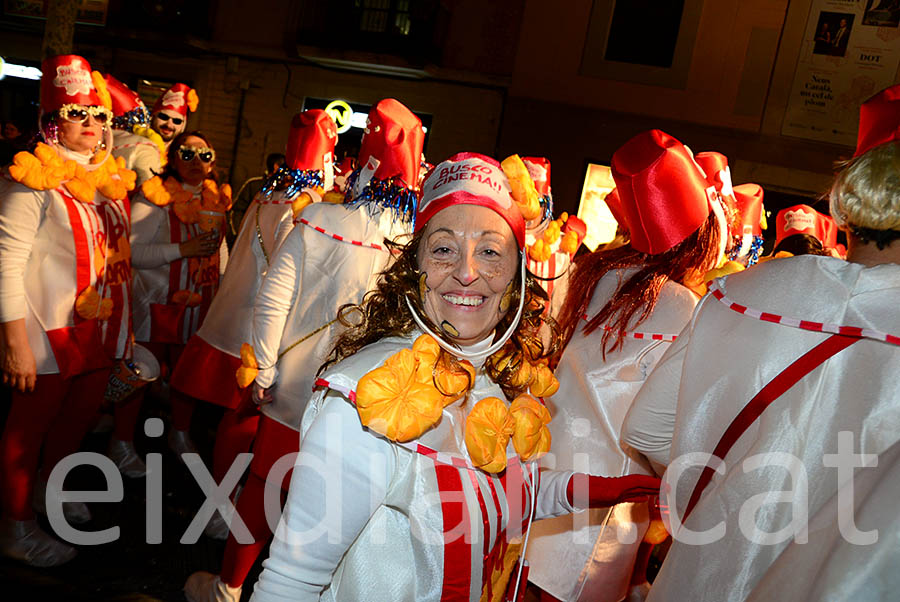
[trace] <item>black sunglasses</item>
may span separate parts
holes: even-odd
[[[215,152],[213,149],[206,147],[195,148],[195,147],[182,146],[177,150],[181,161],[188,162],[192,161],[195,157],[199,158],[202,163],[211,163],[215,158]]]
[[[159,112],[156,116],[162,121],[167,121],[171,120],[174,125],[181,125],[184,121],[184,119],[179,117],[172,117],[164,113]]]

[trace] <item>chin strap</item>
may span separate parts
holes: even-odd
[[[423,332],[432,336],[443,349],[460,359],[467,360],[477,366],[482,364],[485,359],[503,347],[512,335],[519,323],[523,312],[525,295],[526,279],[526,267],[524,258],[520,253],[520,281],[521,279],[519,301],[515,317],[503,335],[494,343],[486,349],[477,351],[465,351],[456,344],[445,340],[444,335],[437,333],[426,325],[407,295],[405,299],[414,321]]]

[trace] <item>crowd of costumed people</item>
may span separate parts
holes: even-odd
[[[232,188],[218,179],[214,143],[186,125],[200,98],[187,84],[175,83],[151,107],[113,75],[95,72],[81,56],[48,57],[41,67],[40,138],[15,155],[0,177],[0,371],[12,394],[0,445],[0,552],[35,568],[62,565],[76,556],[78,548],[37,516],[58,507],[70,525],[92,522],[90,505],[67,498],[54,471],[102,420],[112,420],[106,460],[129,479],[148,478],[148,467],[134,440],[148,404],[166,403],[168,449],[185,464],[202,461],[224,494],[203,533],[226,542],[218,571],[176,575],[191,602],[254,600],[589,601],[889,599],[900,587],[898,525],[900,389],[900,312],[900,85],[887,88],[862,104],[856,153],[837,163],[826,214],[802,203],[767,217],[759,184],[733,182],[727,156],[712,150],[697,153],[660,129],[638,132],[613,153],[609,166],[616,187],[604,199],[619,227],[612,242],[587,250],[588,223],[554,209],[549,158],[461,152],[427,163],[423,123],[403,102],[387,97],[371,106],[357,156],[335,159],[339,128],[325,110],[303,110],[288,123],[287,144],[232,218]],[[191,433],[212,415],[212,453],[200,456]],[[774,222],[774,249],[763,254],[768,222]],[[247,577],[268,548],[255,585]],[[653,556],[662,564],[657,575],[647,574]]]

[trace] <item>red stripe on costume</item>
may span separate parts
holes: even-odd
[[[91,285],[93,267],[91,257],[91,250],[88,244],[88,237],[78,208],[75,199],[67,193],[61,187],[57,189],[64,201],[73,233],[74,246],[76,255],[76,296],[80,294],[84,289]],[[84,319],[74,312],[74,323],[79,323]]]
[[[189,340],[171,376],[170,382],[173,387],[195,398],[231,409],[235,409],[249,392],[250,388],[240,389],[237,384],[236,373],[241,364],[240,358],[229,354],[214,347],[195,333]]]
[[[729,425],[711,455],[723,460],[732,447],[741,436],[761,415],[769,406],[800,380],[829,358],[860,339],[838,335],[832,335],[801,356],[771,380],[750,400]],[[694,488],[685,511],[682,522],[686,522],[716,470],[708,464],[703,470]]]
[[[472,555],[471,535],[469,531],[470,520],[459,470],[453,467],[435,463],[435,472],[440,496],[443,521],[444,550],[443,559],[444,576],[441,595],[441,601],[462,601],[471,599]]]

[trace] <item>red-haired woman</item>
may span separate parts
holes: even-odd
[[[614,153],[611,167],[618,191],[614,212],[630,233],[628,244],[611,250],[599,250],[577,260],[559,323],[570,340],[556,369],[561,388],[547,403],[556,419],[550,425],[555,451],[555,468],[581,470],[596,474],[618,475],[632,473],[654,474],[650,467],[619,446],[623,418],[642,383],[690,317],[698,298],[686,285],[719,263],[727,237],[725,213],[715,192],[685,146],[667,134],[654,130],[635,137]],[[541,588],[547,600],[591,600],[617,602],[628,593],[629,583],[645,584],[643,567],[634,567],[638,549],[649,523],[647,503],[629,503],[589,511],[587,515],[566,516],[535,524],[529,546],[530,580]],[[633,543],[619,542],[625,532]]]

